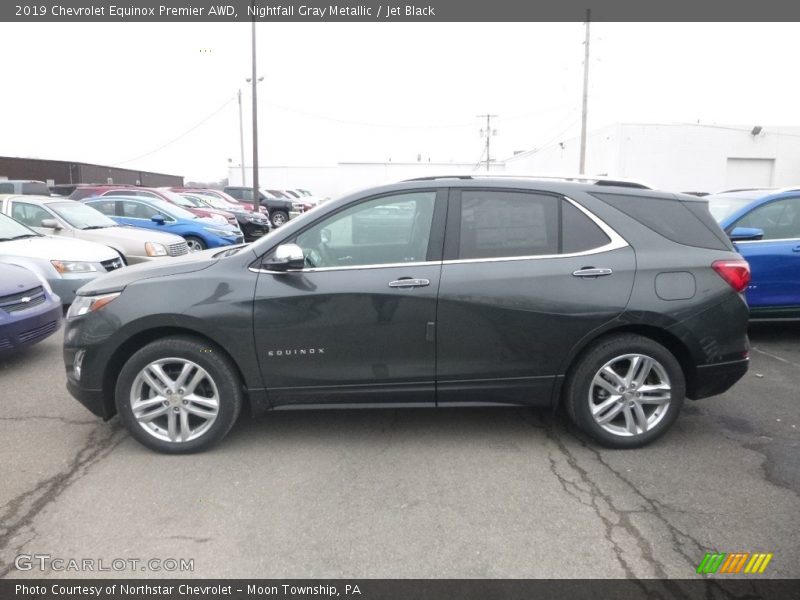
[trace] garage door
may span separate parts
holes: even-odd
[[[727,158],[727,165],[725,189],[750,188],[761,188],[772,187],[773,183],[773,179],[774,159],[746,158]]]

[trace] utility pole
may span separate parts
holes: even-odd
[[[253,160],[252,164],[253,174],[253,182],[254,204],[259,204],[259,177],[258,146],[257,98],[257,87],[258,81],[257,77],[256,54],[256,19],[254,14],[252,25],[252,126],[253,130],[252,134],[253,142]]]
[[[241,185],[245,186],[245,165],[244,150],[243,127],[242,98],[242,91],[239,87],[238,94],[239,122],[240,143],[241,173],[242,181]]]
[[[486,118],[486,128],[485,132],[486,140],[486,158],[485,163],[487,172],[489,171],[491,159],[490,158],[490,140],[492,135],[496,135],[496,129],[494,132],[491,128],[491,118],[498,118],[498,115],[490,114],[483,114],[481,115],[477,115],[478,118]],[[483,135],[485,131],[481,130],[481,135]]]
[[[585,174],[587,122],[588,102],[588,86],[589,70],[590,48],[590,22],[591,12],[588,8],[586,12],[585,35],[585,46],[584,69],[583,88],[582,109],[581,128],[580,151],[579,174]]]

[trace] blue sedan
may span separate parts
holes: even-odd
[[[707,197],[710,211],[734,243],[737,249],[750,264],[752,276],[746,295],[753,319],[800,319],[800,191],[775,193],[768,190],[749,190],[740,192],[725,193]]]
[[[244,242],[242,233],[238,226],[199,217],[178,206],[158,199],[132,196],[104,196],[86,199],[84,202],[111,218],[119,224],[162,231],[179,235],[185,239],[190,251],[197,251],[240,243]]]

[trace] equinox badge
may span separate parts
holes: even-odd
[[[320,355],[325,353],[325,348],[305,348],[303,349],[293,349],[275,350],[271,350],[267,353],[269,357],[278,356],[312,355]]]

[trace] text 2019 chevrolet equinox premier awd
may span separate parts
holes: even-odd
[[[553,408],[561,402],[576,425],[600,444],[620,448],[641,447],[662,435],[675,421],[685,397],[698,399],[724,392],[746,372],[748,364],[747,307],[742,294],[749,280],[749,268],[711,217],[702,199],[615,185],[516,178],[450,177],[411,181],[367,190],[326,204],[248,246],[204,251],[163,264],[135,265],[82,287],[67,316],[64,355],[70,392],[95,414],[107,419],[117,413],[136,440],[153,449],[173,453],[203,450],[224,437],[245,405],[252,412],[302,407],[523,405]]]

